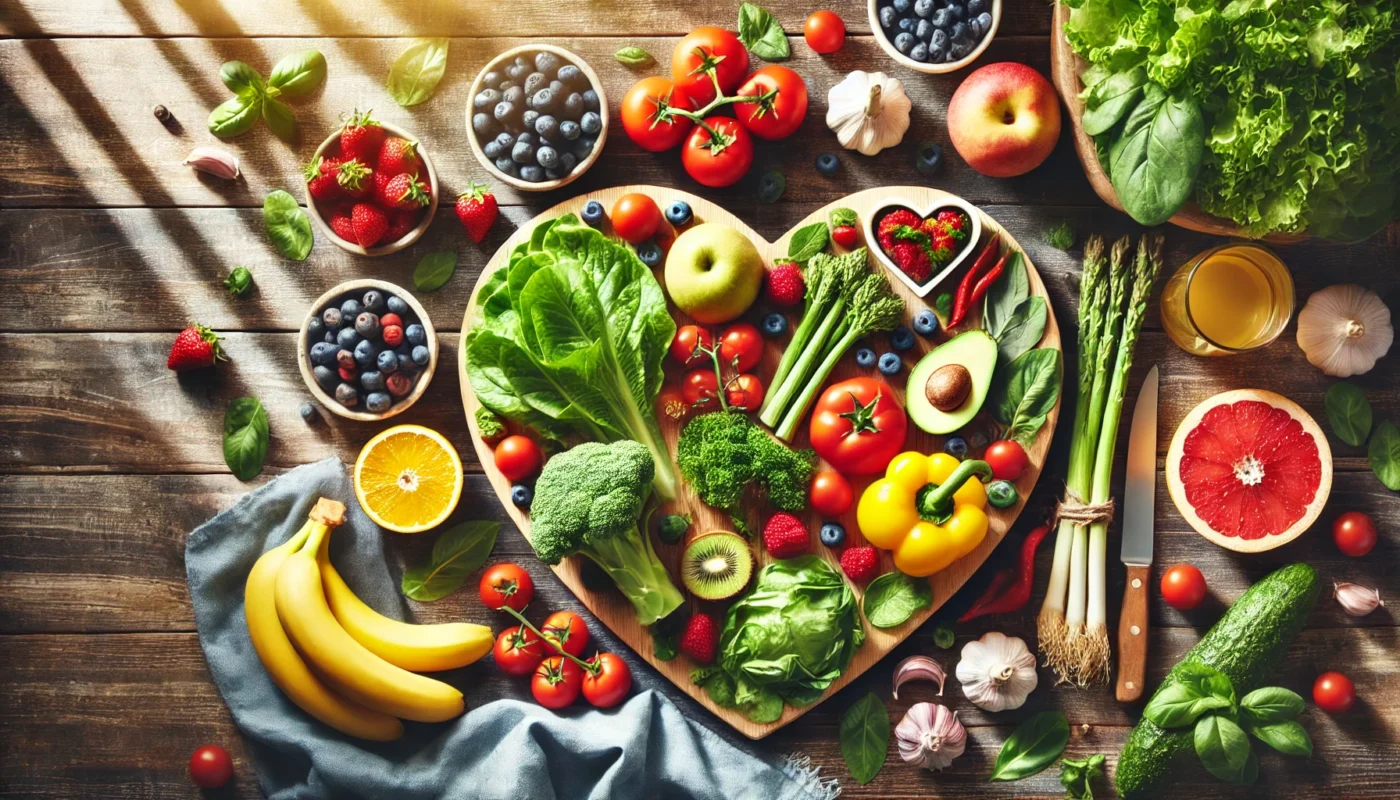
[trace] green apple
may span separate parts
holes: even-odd
[[[688,229],[674,241],[666,258],[664,276],[667,291],[677,307],[699,323],[718,324],[737,318],[749,308],[758,295],[764,275],[764,261],[753,243],[737,229],[717,223],[704,223]]]

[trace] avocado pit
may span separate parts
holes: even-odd
[[[938,368],[929,375],[924,388],[925,396],[931,406],[943,412],[951,412],[962,406],[971,393],[972,381],[971,375],[967,368],[960,364],[950,363]]]

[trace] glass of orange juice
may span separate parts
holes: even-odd
[[[1220,356],[1246,352],[1269,344],[1279,336],[1291,318],[1295,301],[1294,285],[1288,269],[1272,250],[1252,242],[1233,242],[1203,252],[1178,269],[1164,288],[1161,300],[1161,311],[1164,328],[1175,344],[1194,355]]]

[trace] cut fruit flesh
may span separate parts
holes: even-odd
[[[1330,492],[1332,476],[1330,448],[1315,421],[1296,403],[1272,392],[1247,389],[1218,394],[1195,407],[1180,424],[1170,446],[1167,462],[1167,484],[1177,508],[1195,530],[1222,547],[1241,552],[1259,552],[1283,545],[1300,535],[1318,518]]]
[[[357,499],[367,515],[382,527],[399,533],[414,533],[429,530],[444,522],[455,508],[460,498],[464,480],[462,465],[455,449],[441,434],[422,426],[400,425],[385,430],[370,440],[361,451],[354,468],[354,483]]]
[[[746,542],[737,535],[724,531],[716,531],[699,536],[687,546],[682,556],[681,575],[686,589],[702,600],[722,600],[736,595],[748,584],[753,565],[752,554]]]

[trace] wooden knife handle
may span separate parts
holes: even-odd
[[[1148,615],[1147,596],[1150,577],[1150,566],[1128,566],[1126,583],[1120,618],[1118,635],[1119,665],[1116,692],[1117,701],[1131,703],[1140,699],[1144,689],[1148,628]]]

